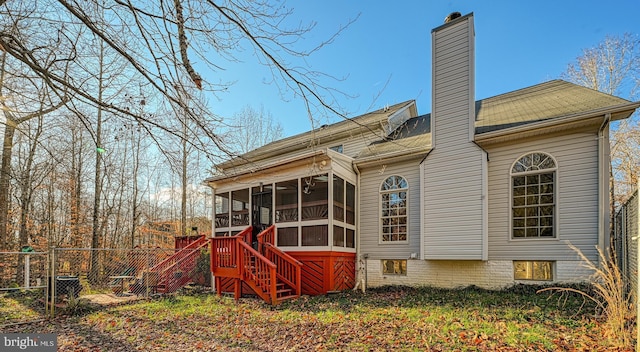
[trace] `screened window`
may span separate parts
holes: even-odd
[[[383,182],[380,191],[381,213],[381,233],[383,242],[390,242],[407,241],[407,199],[408,183],[402,176],[391,176]]]
[[[243,190],[232,191],[232,226],[249,226],[249,189],[241,189]]]
[[[276,222],[289,222],[298,220],[298,179],[276,183],[276,213],[275,211]]]
[[[555,238],[555,212],[556,198],[555,194],[556,164],[552,156],[542,153],[530,153],[522,157],[514,163],[511,172],[511,181],[512,193],[511,204],[512,238]]]
[[[308,220],[327,219],[329,210],[328,205],[328,174],[324,174],[302,179],[302,220],[304,221]]]
[[[229,192],[224,193],[216,194],[215,199],[215,227],[218,228],[229,227]]]

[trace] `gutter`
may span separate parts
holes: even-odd
[[[428,148],[418,147],[420,148],[415,148],[403,150],[398,151],[384,154],[375,155],[360,159],[356,159],[354,162],[354,166],[365,167],[379,162],[383,160],[387,163],[402,161],[408,159],[424,154],[426,156],[433,148]]]
[[[552,118],[541,121],[529,123],[519,126],[478,134],[476,134],[475,139],[476,142],[480,142],[507,135],[541,128],[548,127],[579,121],[588,118],[596,117],[607,113],[610,115],[627,111],[631,111],[631,113],[640,106],[640,102],[632,102],[630,103],[622,104],[611,107],[604,108],[593,110],[589,112],[570,115],[558,118]]]
[[[207,179],[203,182],[208,183],[233,178],[253,173],[280,166],[294,162],[310,158],[327,154],[326,148],[320,150],[316,150],[298,155],[278,160],[268,164],[262,165],[233,174],[224,175],[220,176],[215,176]]]

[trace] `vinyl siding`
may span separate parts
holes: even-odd
[[[595,133],[582,132],[569,135],[561,135],[520,141],[516,144],[504,144],[487,148],[490,157],[489,170],[489,259],[494,260],[506,259],[517,260],[578,260],[577,256],[565,243],[570,242],[577,247],[592,260],[597,260],[595,247],[598,243],[598,178],[597,137]],[[510,239],[510,169],[515,161],[524,154],[532,152],[544,152],[554,157],[557,163],[556,180],[556,207],[557,217],[556,231],[557,239]]]
[[[474,109],[473,28],[472,16],[461,21],[442,27],[433,33],[433,51],[434,69],[432,127],[435,148],[424,161],[424,259],[448,259],[481,260],[486,259],[485,228],[483,191],[483,167],[486,171],[486,157],[483,151],[470,140]]]
[[[411,253],[419,253],[420,243],[420,186],[419,167],[420,159],[417,158],[400,163],[387,164],[376,167],[362,169],[360,180],[360,254],[369,254],[369,259],[408,259]],[[398,175],[404,177],[408,183],[408,243],[380,243],[381,236],[380,231],[380,188],[383,181],[391,175]]]

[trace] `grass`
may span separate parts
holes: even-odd
[[[19,322],[31,321],[45,318],[44,305],[44,290],[17,290],[0,293],[0,326],[7,324],[11,324]]]
[[[595,304],[578,294],[567,292],[560,295],[551,292],[535,293],[540,287],[516,286],[508,290],[497,292],[473,288],[446,290],[431,288],[386,287],[370,290],[365,294],[351,291],[329,296],[305,297],[273,307],[250,297],[237,302],[229,298],[206,294],[171,297],[91,312],[68,318],[65,322],[73,333],[62,338],[74,346],[98,346],[107,351],[111,343],[118,348],[164,351],[183,350],[203,351],[220,350],[256,351],[343,350],[371,351],[401,350],[405,351],[494,350],[511,351],[532,350],[602,350],[614,347],[603,334],[599,317],[594,315]],[[61,326],[49,325],[43,329],[60,330]],[[97,335],[103,340],[99,345],[93,342]],[[616,350],[630,350],[633,346],[625,346]]]

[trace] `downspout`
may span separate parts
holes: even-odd
[[[421,161],[419,165],[419,169],[420,175],[419,174],[420,189],[419,193],[420,193],[419,209],[420,215],[420,259],[425,261],[425,242],[426,238],[425,219],[425,200],[424,198],[425,194],[424,190],[425,186],[425,178],[424,174],[425,162],[427,158],[433,150],[432,148],[425,156]]]
[[[359,264],[360,258],[362,256],[360,248],[361,239],[360,226],[361,219],[360,188],[361,173],[356,164],[352,162],[352,167],[357,176],[356,181],[357,185],[356,200],[356,212],[357,216],[355,217],[356,223],[356,259]],[[367,260],[365,257],[365,263],[364,268],[365,274],[364,283],[362,289],[364,292],[367,287],[367,277],[368,279],[367,270]],[[356,285],[362,279],[356,276]],[[356,271],[359,277],[360,270]]]
[[[419,235],[420,241],[420,259],[422,260],[426,259],[424,254],[425,252],[425,229],[424,227],[425,223],[424,216],[425,218],[424,199],[424,165],[425,158],[419,163],[419,173],[420,171],[419,180],[420,183],[419,188],[419,194],[420,198],[419,202],[420,226],[420,237]]]
[[[602,249],[606,249],[607,227],[610,215],[609,212],[610,205],[609,192],[608,168],[610,155],[608,155],[609,151],[608,125],[612,115],[608,113],[603,116],[603,121],[598,131],[598,176],[599,180],[598,195],[598,247]],[[607,136],[604,135],[605,129],[607,132]]]

